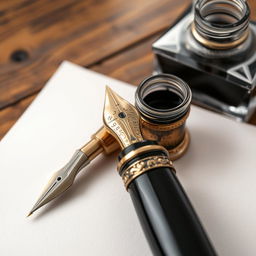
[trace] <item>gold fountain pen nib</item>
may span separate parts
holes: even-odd
[[[139,120],[139,114],[135,107],[115,93],[115,92],[108,87],[106,87],[105,102],[104,110],[103,115],[103,119],[105,126],[109,132],[111,134],[117,139],[123,149],[130,145],[143,140],[140,129]]]

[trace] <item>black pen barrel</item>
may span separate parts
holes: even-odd
[[[166,149],[152,141],[143,141],[131,145],[123,150],[119,155],[119,162],[118,169],[127,190],[130,194],[141,224],[152,251],[155,256],[215,256],[216,254],[186,194],[176,176],[174,167],[172,163],[169,159],[169,154]]]
[[[154,255],[167,255],[173,256],[175,255],[190,256],[194,255],[199,256],[212,256],[216,254],[197,216],[190,202],[176,176],[172,169],[168,167],[162,167],[153,169],[142,174],[133,180],[129,185],[128,189],[144,232]]]

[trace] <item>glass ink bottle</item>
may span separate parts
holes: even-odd
[[[233,117],[238,120],[247,122],[255,110],[256,104],[256,22],[249,21],[250,12],[248,4],[243,0],[198,0],[186,10],[174,25],[153,44],[153,50],[155,54],[156,64],[155,69],[157,73],[167,73],[179,76],[189,84],[193,93],[193,103],[220,113]]]

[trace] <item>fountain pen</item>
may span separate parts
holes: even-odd
[[[139,118],[139,114],[135,107],[119,96],[107,86],[103,116],[104,126],[99,131],[94,134],[89,142],[75,153],[68,163],[61,169],[55,173],[29,214],[29,215],[64,192],[72,185],[74,180],[78,173],[98,155],[103,152],[109,154],[121,147],[122,151],[119,155],[118,171],[131,198],[145,234],[154,255],[199,255],[210,256],[216,254],[189,200],[181,186],[175,174],[175,170],[169,158],[169,154],[167,150],[153,141],[148,141],[144,140],[141,134]]]
[[[143,139],[140,129],[139,116],[138,112],[136,108],[107,87],[106,91],[105,102],[103,117],[104,124],[109,133],[114,136],[121,146],[122,150],[119,156],[118,171],[124,183],[126,190],[129,192],[139,219],[150,247],[154,255],[176,255],[189,256],[193,255],[212,256],[216,254],[190,202],[176,176],[174,167],[170,160],[168,151],[163,147],[152,141],[147,141]]]

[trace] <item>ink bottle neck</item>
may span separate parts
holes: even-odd
[[[211,49],[222,50],[226,50],[234,48],[245,42],[249,35],[249,22],[250,10],[248,4],[243,0],[198,0],[194,6],[194,20],[191,26],[191,31],[194,38],[201,44],[206,47]]]
[[[183,116],[187,113],[189,109],[192,96],[189,86],[182,80],[175,76],[170,75],[166,74],[159,74],[151,77],[143,81],[138,88],[135,95],[135,104],[140,113],[143,117],[151,122],[162,123],[170,123],[175,121]]]

